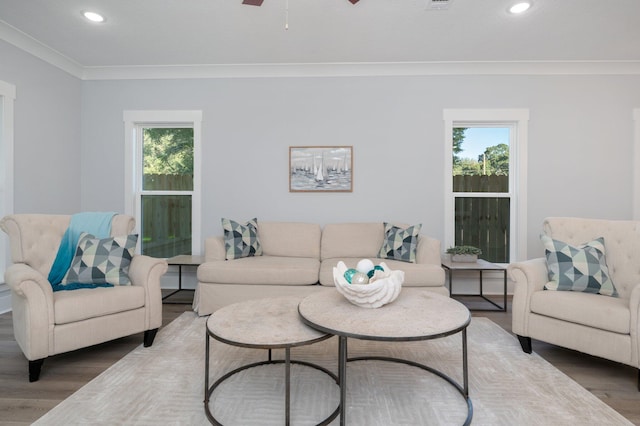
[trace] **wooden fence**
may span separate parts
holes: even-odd
[[[453,175],[453,192],[508,192],[509,177],[505,175]]]
[[[191,254],[192,234],[192,208],[191,195],[143,195],[142,200],[142,253],[150,256],[163,258],[181,254]],[[189,175],[145,175],[144,190],[193,190],[193,177]]]
[[[165,190],[188,191],[193,191],[193,175],[177,175],[155,174],[144,174],[143,189],[146,190]]]
[[[481,258],[493,262],[505,263],[509,261],[510,239],[510,199],[497,197],[484,198],[468,197],[457,197],[455,201],[455,245],[470,245],[478,247],[483,251]],[[453,181],[454,192],[508,192],[508,176],[487,175],[485,176],[454,176]]]

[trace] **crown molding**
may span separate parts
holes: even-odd
[[[318,77],[387,76],[471,75],[640,75],[640,60],[628,61],[472,61],[361,63],[289,63],[267,64],[234,64],[111,66],[83,66],[8,24],[0,19],[0,39],[5,41],[82,80],[165,79],[236,78]]]
[[[5,41],[26,52],[78,78],[83,78],[83,67],[78,63],[40,42],[34,38],[10,25],[0,19],[0,39]]]
[[[413,62],[391,63],[315,63],[293,64],[256,64],[148,66],[96,67],[84,67],[84,80],[153,79],[241,78],[312,77],[392,76],[464,75],[640,75],[640,61],[523,61],[515,62],[500,61],[496,62]]]

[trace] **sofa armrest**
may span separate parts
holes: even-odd
[[[220,236],[206,238],[205,243],[205,262],[211,261],[218,260],[226,260],[226,253],[224,241],[224,237]]]
[[[53,347],[53,337],[52,332],[54,324],[53,293],[52,286],[42,274],[26,264],[18,263],[10,266],[5,273],[5,280],[12,292],[13,325],[15,338],[28,360],[42,359],[50,355],[49,348]]]
[[[145,324],[146,330],[158,328],[162,325],[162,297],[160,279],[168,269],[168,265],[166,260],[143,255],[135,255],[132,260],[129,269],[129,275],[132,285],[145,287],[145,299],[146,313]]]
[[[425,235],[420,235],[418,239],[418,243],[416,251],[416,263],[421,264],[433,264],[439,266],[441,265],[441,245],[439,240],[430,237]]]
[[[51,285],[47,279],[39,272],[26,264],[18,263],[10,266],[5,273],[5,279],[7,284],[14,293],[21,297],[27,297],[27,286],[30,284],[36,284],[52,306],[53,300],[53,290]]]
[[[530,300],[533,293],[544,289],[544,285],[548,282],[548,272],[545,258],[538,258],[509,265],[508,270],[509,277],[515,282],[512,309],[512,331],[516,334],[524,336],[528,336],[528,317],[530,313]]]

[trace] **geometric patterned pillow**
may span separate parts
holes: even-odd
[[[130,263],[134,255],[138,237],[137,234],[99,239],[88,233],[82,233],[79,239],[75,254],[70,267],[61,283],[62,290],[91,287],[121,285],[130,285],[128,274]]]
[[[615,297],[619,296],[612,281],[606,264],[604,238],[601,237],[577,247],[553,239],[546,235],[542,235],[541,239],[545,248],[545,253],[547,262],[549,283],[544,286],[546,290],[575,291],[599,294]]]
[[[414,263],[416,262],[416,253],[418,241],[418,237],[421,229],[421,224],[414,225],[404,229],[385,222],[384,223],[384,236],[383,243],[378,254],[378,258],[382,258]]]
[[[226,259],[229,260],[246,257],[262,255],[262,248],[258,237],[257,222],[257,218],[249,220],[245,225],[226,218],[222,218],[222,225],[224,232],[224,238],[226,255]]]

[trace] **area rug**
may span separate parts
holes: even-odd
[[[138,347],[38,420],[36,425],[172,425],[209,425],[204,409],[204,363],[206,318],[187,312],[160,330],[151,348]],[[486,318],[473,318],[468,331],[469,391],[473,406],[472,425],[631,425],[626,419],[536,354],[524,354],[514,337]],[[451,385],[435,375],[411,366],[380,361],[350,362],[347,368],[347,425],[454,425],[463,423],[467,415],[466,402]],[[209,405],[217,420],[226,425],[284,425],[284,370],[281,364],[251,368],[229,378],[213,394]],[[457,335],[436,340],[416,342],[374,342],[348,339],[349,357],[368,355],[409,359],[437,369],[462,383],[461,335]],[[339,393],[335,382],[318,370],[295,364],[292,368],[291,425],[317,424],[337,407]],[[267,351],[229,346],[211,339],[211,381],[240,365],[267,359]],[[337,338],[329,340],[291,350],[293,358],[321,365],[337,373]],[[273,353],[274,358],[281,359],[285,354],[280,350]],[[337,418],[331,425],[340,424]]]

